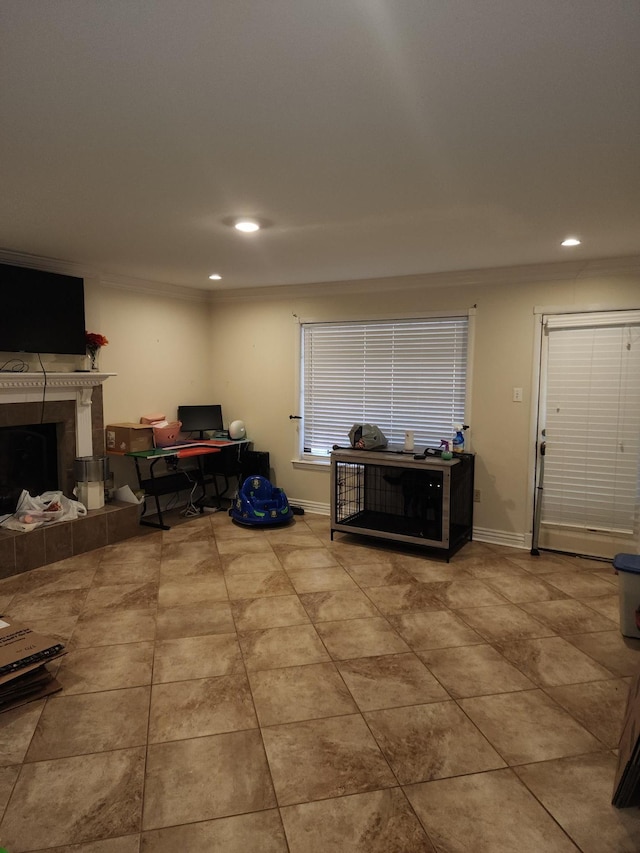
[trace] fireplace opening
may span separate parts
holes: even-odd
[[[59,489],[58,454],[58,423],[44,423],[6,427],[0,427],[0,515],[14,513],[23,488],[34,496],[39,495],[46,491]]]

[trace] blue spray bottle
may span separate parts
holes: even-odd
[[[468,426],[464,424],[459,423],[452,425],[455,433],[452,443],[452,449],[454,453],[460,453],[464,452],[464,430],[468,429]]]

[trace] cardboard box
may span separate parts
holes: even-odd
[[[633,678],[629,686],[626,708],[619,745],[618,760],[613,793],[612,804],[618,808],[637,807],[640,803],[640,671]]]
[[[148,425],[136,423],[120,423],[106,426],[105,432],[106,436],[106,448],[107,452],[123,453],[135,451],[141,451],[153,449],[154,445],[153,440],[153,428]]]
[[[54,638],[47,637],[34,632],[26,626],[8,619],[0,619],[0,681],[5,681],[4,677],[28,668],[35,664],[40,664],[59,656],[64,653],[64,645]]]
[[[46,668],[45,663],[56,659],[67,653],[64,645],[54,638],[44,636],[32,631],[26,626],[0,618],[0,713],[29,702],[49,695],[62,689],[61,685]]]

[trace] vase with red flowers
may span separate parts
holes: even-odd
[[[108,344],[108,340],[104,335],[97,333],[85,331],[85,339],[89,362],[90,370],[95,371],[99,370],[98,359],[100,349],[104,346]]]

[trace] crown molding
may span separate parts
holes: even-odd
[[[394,291],[405,291],[455,287],[543,282],[626,275],[640,275],[640,254],[615,258],[596,259],[450,271],[369,279],[310,283],[306,284],[240,288],[234,290],[215,291],[210,294],[212,302],[217,303],[288,298],[366,293],[370,294]]]
[[[274,285],[216,290],[207,290],[109,273],[89,265],[27,254],[0,248],[0,262],[93,279],[103,287],[206,304],[283,299],[365,293],[369,294],[393,291],[407,291],[440,288],[541,282],[599,278],[609,276],[640,276],[640,255],[487,268],[448,271],[400,276],[284,285]]]
[[[211,292],[179,285],[133,278],[103,273],[100,277],[100,285],[104,287],[135,292],[150,296],[162,296],[192,302],[209,303],[213,300]]]
[[[89,265],[28,254],[0,248],[0,262],[15,265],[94,280],[99,286],[136,292],[150,296],[163,296],[192,302],[211,303],[211,295],[209,291],[192,288],[173,283],[167,283],[134,278],[108,273]]]
[[[96,277],[100,274],[90,266],[61,259],[42,256],[37,256],[6,249],[0,248],[0,263],[12,264],[18,266],[46,271],[85,278]]]
[[[584,269],[579,276],[581,278],[590,278],[599,277],[605,275],[636,275],[640,273],[640,255],[634,255],[615,258],[595,259],[587,261]]]

